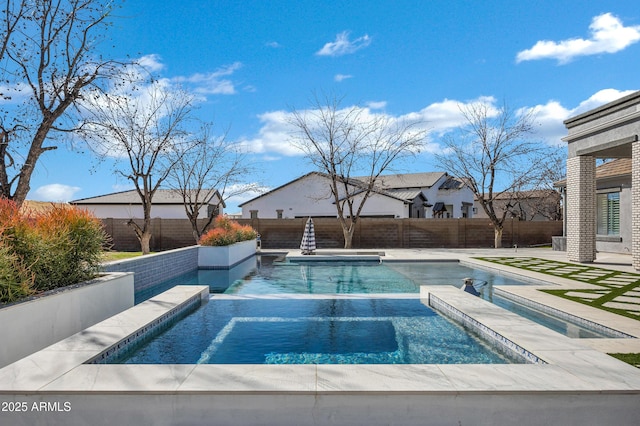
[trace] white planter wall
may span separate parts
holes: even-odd
[[[227,246],[199,246],[198,255],[198,268],[230,268],[240,262],[255,254],[257,249],[257,244],[255,239],[237,243]]]
[[[127,309],[134,305],[134,282],[132,273],[112,273],[88,282],[80,287],[62,290],[58,292],[0,309],[0,360],[0,368],[72,335]]]

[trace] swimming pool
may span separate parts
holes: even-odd
[[[290,295],[377,294],[418,294],[421,285],[443,285],[461,287],[464,277],[489,283],[482,290],[482,298],[560,333],[577,338],[624,337],[599,325],[573,321],[568,317],[540,311],[494,295],[494,288],[504,285],[525,285],[529,283],[485,270],[468,267],[457,262],[417,262],[321,261],[288,262],[281,256],[263,255],[250,258],[230,270],[195,270],[136,294],[136,304],[179,284],[208,285],[212,294],[241,295]]]
[[[181,320],[159,335],[146,340],[121,353],[110,363],[145,364],[430,364],[501,364],[526,362],[512,354],[507,355],[491,347],[473,333],[427,307],[415,296],[403,298],[346,296],[338,298],[300,297],[274,298],[270,296],[221,296],[213,296],[211,301]]]
[[[255,256],[229,270],[196,270],[159,284],[151,288],[136,294],[136,304],[179,284],[209,285],[211,293],[238,294],[346,294],[419,293],[420,285],[451,285],[460,286],[463,278],[467,277],[488,282],[487,293],[495,285],[523,285],[527,283],[504,276],[462,265],[457,262],[352,262],[288,262],[277,256],[263,256]]]

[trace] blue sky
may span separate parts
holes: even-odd
[[[360,105],[375,113],[398,117],[420,117],[428,128],[427,148],[410,164],[403,165],[402,172],[437,171],[432,153],[439,151],[439,137],[461,124],[459,105],[480,100],[498,105],[505,101],[513,108],[537,108],[540,140],[558,145],[565,132],[562,120],[640,89],[640,11],[636,1],[397,1],[200,1],[128,0],[116,14],[111,39],[99,48],[114,58],[140,58],[171,84],[180,84],[199,95],[197,117],[215,121],[221,133],[228,128],[228,137],[249,149],[249,161],[259,170],[246,181],[257,182],[265,189],[276,187],[310,171],[308,162],[289,144],[286,119],[292,108],[309,108],[313,91],[344,95],[343,106]],[[115,174],[110,161],[99,163],[88,151],[76,152],[64,148],[44,154],[35,170],[28,199],[60,201],[89,197],[132,188],[130,184]],[[238,211],[236,204],[257,194],[230,200],[228,212]]]

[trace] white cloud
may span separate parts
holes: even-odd
[[[337,73],[334,77],[334,80],[337,82],[341,82],[347,79],[349,79],[353,77],[352,75],[338,74]]]
[[[8,86],[9,85],[0,84],[0,105],[5,104],[18,104],[22,102],[30,96],[31,90],[29,86],[25,83],[20,82],[16,84]]]
[[[445,99],[441,102],[436,102],[429,105],[419,111],[406,114],[401,118],[410,121],[418,121],[426,123],[430,134],[441,135],[453,129],[465,125],[466,121],[461,111],[470,105],[480,103],[488,106],[488,112],[489,116],[493,116],[498,113],[498,109],[495,105],[496,99],[490,96],[481,96],[475,99],[464,101]]]
[[[386,101],[371,101],[366,104],[369,109],[375,110],[379,109],[383,109],[386,107],[387,103]]]
[[[265,44],[267,47],[274,48],[281,48],[282,46],[281,44],[275,41],[270,41],[272,42],[268,42]]]
[[[597,92],[589,98],[579,104],[576,108],[571,111],[571,116],[577,115],[605,104],[616,100],[635,92],[635,90],[620,91],[615,89],[604,89]]]
[[[146,55],[138,59],[137,62],[138,64],[150,72],[156,72],[160,71],[165,68],[164,64],[161,61],[161,57],[157,54],[149,54],[151,55]]]
[[[191,85],[196,93],[205,94],[217,94],[230,95],[236,93],[235,84],[229,79],[224,77],[230,76],[242,67],[242,63],[237,62],[223,67],[213,72],[205,73],[197,73],[190,76],[181,76],[173,78],[172,81],[177,83]]]
[[[458,101],[445,99],[443,102],[435,103],[428,106],[419,111],[397,116],[390,115],[382,111],[386,106],[386,101],[369,102],[361,111],[359,119],[368,120],[375,116],[383,116],[388,119],[390,124],[400,121],[419,123],[421,124],[413,130],[418,131],[423,130],[427,132],[427,143],[423,150],[427,152],[433,152],[439,149],[438,145],[429,141],[431,135],[441,135],[464,124],[465,120],[460,110],[466,103]],[[292,113],[280,110],[265,113],[258,116],[262,125],[256,137],[246,139],[240,142],[248,152],[263,154],[267,157],[288,156],[304,156],[303,152],[291,142],[293,136],[300,130],[291,124]],[[483,102],[491,105],[492,110],[497,113],[497,109],[493,105],[496,99],[492,97],[480,97],[466,102],[468,103]],[[316,111],[312,110],[297,111],[303,115],[307,115],[311,121]],[[344,107],[346,111],[354,106]]]
[[[419,122],[422,129],[428,131],[423,151],[428,153],[441,152],[442,148],[436,140],[448,132],[466,125],[467,121],[460,110],[472,104],[481,103],[487,105],[489,117],[499,115],[499,106],[496,98],[491,96],[481,96],[474,99],[462,101],[448,99],[428,105],[420,110],[397,116],[391,116],[381,111],[377,112],[372,111],[383,109],[386,105],[384,101],[368,103],[362,114],[363,119],[379,114],[387,116],[391,121]],[[556,100],[550,100],[546,103],[518,109],[516,114],[522,114],[535,110],[536,136],[551,145],[563,145],[562,138],[568,133],[563,123],[566,119],[620,98],[634,92],[633,90],[622,91],[614,89],[602,89],[572,108],[566,107]],[[264,160],[274,160],[282,157],[302,156],[303,152],[291,144],[291,137],[298,130],[290,124],[291,113],[284,111],[273,111],[259,115],[262,126],[257,136],[253,138],[248,138],[241,142],[249,152],[264,154]],[[314,113],[311,109],[300,113]]]
[[[74,194],[81,190],[81,188],[62,184],[49,184],[38,188],[34,191],[35,199],[36,201],[67,202],[74,198]]]
[[[327,43],[315,54],[319,56],[340,56],[353,53],[367,46],[371,43],[371,39],[367,34],[352,41],[349,38],[349,31],[344,31],[336,35],[336,41]]]
[[[527,112],[535,109],[536,122],[539,126],[536,135],[542,138],[548,143],[552,145],[561,145],[565,143],[560,139],[567,135],[567,130],[563,121],[582,113],[618,99],[634,92],[633,90],[621,91],[614,89],[604,89],[597,92],[587,99],[581,102],[575,107],[571,109],[563,106],[557,100],[550,100],[545,104],[532,107],[523,108],[521,112]]]
[[[531,48],[517,53],[516,62],[549,58],[557,60],[559,64],[568,63],[576,57],[606,53],[614,53],[624,49],[634,43],[640,41],[640,26],[632,26],[626,27],[622,24],[621,20],[610,13],[607,13],[594,17],[589,27],[591,35],[590,39],[574,38],[557,42],[546,40],[539,41]]]
[[[290,123],[291,117],[291,113],[284,111],[274,111],[261,114],[257,117],[262,124],[257,136],[251,139],[246,139],[239,142],[247,151],[255,153],[265,153],[288,156],[300,156],[304,154],[290,142],[291,136],[296,130]]]

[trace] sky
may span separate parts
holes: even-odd
[[[526,111],[535,107],[540,141],[562,146],[566,119],[640,89],[640,12],[636,0],[594,1],[521,1],[503,0],[471,1],[433,0],[264,1],[128,0],[116,13],[107,40],[98,46],[101,52],[112,57],[138,59],[172,85],[180,85],[197,95],[197,117],[215,123],[216,129],[248,150],[247,160],[256,170],[246,177],[246,183],[256,183],[264,190],[278,187],[312,170],[309,162],[290,143],[291,128],[286,122],[292,111],[310,107],[315,93],[332,93],[342,98],[342,107],[355,105],[394,118],[419,117],[428,132],[425,149],[397,172],[406,173],[440,171],[432,155],[441,150],[440,138],[463,123],[459,108],[476,100]],[[45,201],[67,201],[131,189],[132,185],[114,172],[115,159],[100,162],[88,149],[73,150],[64,147],[44,153],[37,165],[27,199]],[[227,213],[239,212],[238,204],[256,196],[255,192],[227,200]]]

